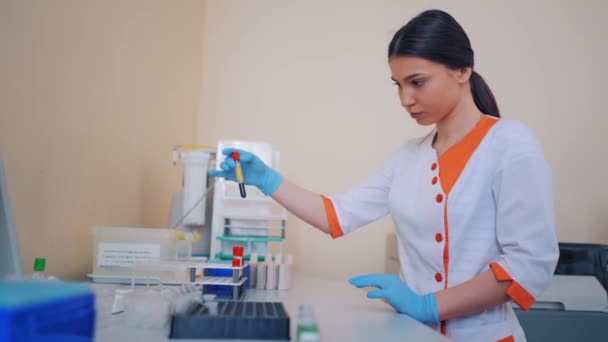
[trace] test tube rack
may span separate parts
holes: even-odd
[[[202,290],[202,294],[212,293],[217,295],[226,297],[226,288],[230,288],[230,294],[229,299],[238,300],[244,296],[246,289],[249,285],[249,264],[242,264],[239,266],[233,266],[229,264],[204,262],[200,263],[195,263],[180,261],[161,261],[155,262],[141,263],[133,265],[132,278],[147,278],[140,273],[151,272],[166,271],[183,272],[183,283],[189,283],[193,285],[200,286]]]
[[[290,319],[284,306],[279,302],[247,302],[219,301],[217,315],[210,315],[200,303],[194,304],[185,314],[176,314],[172,316],[170,338],[175,339],[179,338],[198,339],[245,339],[268,340],[290,340]]]
[[[227,264],[215,264],[211,263],[202,268],[202,279],[198,280],[194,279],[193,283],[201,286],[202,295],[207,294],[214,294],[220,297],[226,297],[228,292],[225,288],[232,288],[228,299],[237,300],[242,299],[249,284],[248,279],[249,265],[232,266]],[[197,274],[197,269],[191,269],[190,273],[191,281]]]

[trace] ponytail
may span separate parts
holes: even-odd
[[[482,113],[498,118],[500,118],[500,113],[496,101],[492,92],[489,87],[481,76],[477,72],[473,71],[470,78],[470,82],[471,92],[475,103],[478,108]]]

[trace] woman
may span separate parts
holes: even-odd
[[[378,288],[367,297],[386,299],[395,309],[431,326],[456,341],[525,341],[525,336],[510,305],[511,299],[526,311],[549,284],[558,258],[552,203],[551,172],[533,132],[522,124],[502,119],[492,93],[480,75],[473,70],[474,54],[466,33],[453,17],[443,11],[431,10],[416,16],[395,34],[388,48],[388,62],[402,105],[418,124],[436,126],[429,136],[407,141],[397,149],[380,170],[347,193],[326,197],[301,188],[285,179],[250,152],[241,151],[241,162],[247,184],[256,186],[301,219],[335,238],[351,232],[390,213],[396,226],[402,276],[383,274],[362,275],[349,280],[356,287],[372,286]],[[234,180],[234,159],[227,157],[218,171],[211,171],[212,175]]]

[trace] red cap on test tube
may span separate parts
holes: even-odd
[[[244,253],[244,247],[242,246],[234,246],[233,249],[233,257],[243,257]]]
[[[232,267],[240,267],[241,265],[241,259],[239,258],[235,258],[233,259],[232,260]]]
[[[241,167],[240,160],[240,156],[239,152],[235,151],[232,151],[231,155],[233,160],[234,160],[235,166],[234,164],[235,170],[234,168],[237,184],[238,182],[241,197],[244,198],[246,197],[246,193],[245,182],[243,175],[243,171]]]

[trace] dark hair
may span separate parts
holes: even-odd
[[[449,14],[440,10],[428,10],[416,16],[395,33],[389,45],[388,52],[388,57],[401,56],[417,56],[444,65],[449,68],[455,69],[474,66],[474,53],[471,47],[470,42],[465,32],[458,22]],[[469,81],[473,98],[476,105],[480,111],[491,116],[500,117],[500,113],[494,97],[489,87],[483,79],[477,72],[473,71]]]

